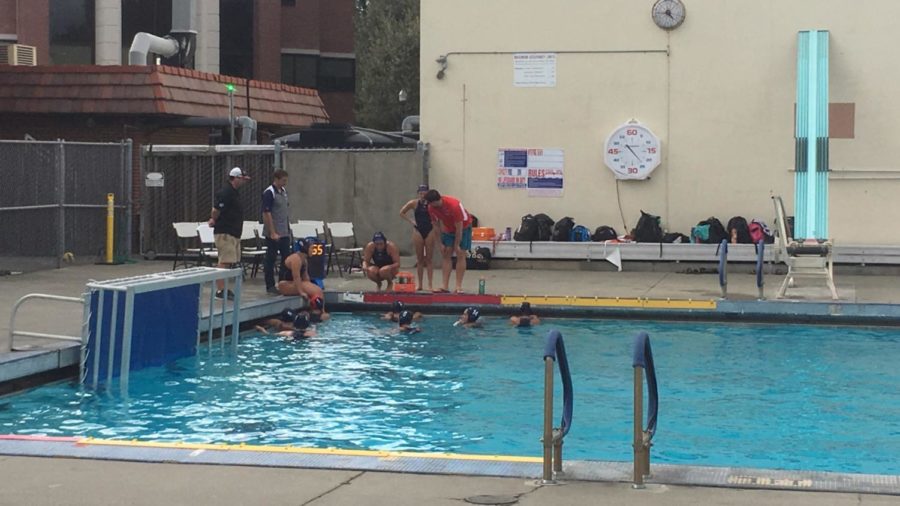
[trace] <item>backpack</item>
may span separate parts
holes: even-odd
[[[774,243],[774,236],[768,226],[762,221],[757,219],[753,219],[747,228],[753,243],[757,243],[762,239],[766,244],[770,244]]]
[[[698,223],[698,225],[695,229],[704,225],[707,226],[706,240],[695,241],[710,244],[719,244],[723,240],[730,239],[730,235],[729,235],[720,221],[716,217],[711,217]],[[694,238],[694,234],[692,229],[692,238]]]
[[[601,242],[609,240],[615,240],[619,237],[617,233],[612,227],[606,226],[599,226],[591,237],[591,239],[596,242]]]
[[[590,230],[586,227],[582,225],[576,225],[571,231],[569,240],[573,242],[588,242],[592,240]]]
[[[686,244],[691,242],[690,238],[680,233],[667,233],[663,235],[662,242],[665,243],[684,243]]]
[[[575,225],[574,220],[570,217],[564,217],[554,224],[552,228],[552,240],[559,242],[566,242],[570,240],[571,233]]]
[[[732,237],[736,237],[736,242],[742,244],[748,244],[753,242],[749,231],[749,227],[746,219],[740,216],[735,216],[729,220],[726,228],[730,243]]]
[[[522,217],[520,226],[514,233],[513,239],[517,241],[533,241],[537,239],[538,233],[538,223],[534,216],[528,214]]]
[[[486,247],[477,247],[474,253],[467,251],[466,264],[466,269],[477,270],[488,270],[490,267],[490,261],[492,257],[490,249]]]
[[[552,228],[555,222],[547,215],[542,213],[534,216],[535,219],[538,225],[538,230],[536,238],[533,240],[540,241],[550,241],[552,236]]]
[[[663,234],[660,225],[660,220],[659,216],[648,214],[641,210],[641,216],[634,230],[633,234],[635,242],[652,242],[661,243]]]
[[[709,243],[709,224],[699,224],[694,227],[692,227],[691,232],[690,243],[698,243],[702,244]]]

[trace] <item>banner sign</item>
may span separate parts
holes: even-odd
[[[561,197],[563,193],[564,179],[564,155],[562,149],[524,148],[520,149],[498,149],[497,185],[499,189],[527,189],[530,197]]]

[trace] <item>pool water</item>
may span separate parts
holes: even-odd
[[[900,368],[900,329],[551,319],[535,329],[513,329],[499,318],[486,317],[485,329],[454,328],[450,317],[427,317],[419,335],[385,335],[390,325],[370,315],[339,315],[319,328],[317,337],[299,343],[268,336],[244,338],[236,357],[217,348],[167,366],[132,373],[128,398],[112,391],[92,392],[69,382],[48,385],[0,399],[0,433],[93,436],[99,438],[259,444],[540,456],[544,338],[551,327],[563,332],[573,375],[575,398],[573,426],[565,445],[565,458],[627,461],[631,458],[632,376],[630,353],[632,336],[643,329],[651,335],[660,389],[659,426],[653,450],[654,462],[684,464],[900,474]]]

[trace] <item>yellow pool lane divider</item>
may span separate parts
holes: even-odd
[[[718,307],[716,301],[712,299],[668,299],[589,297],[565,296],[501,296],[501,305],[517,306],[526,301],[534,305],[589,307],[664,309],[714,310]]]
[[[236,444],[222,444],[142,441],[134,440],[117,440],[86,438],[81,438],[75,443],[81,445],[90,445],[113,446],[133,448],[174,449],[193,450],[228,451],[244,451],[333,456],[370,457],[385,459],[414,458],[480,461],[493,461],[531,463],[541,463],[542,459],[538,457],[530,457],[495,455],[453,454],[455,453],[400,452],[369,450],[348,450],[332,448],[322,448]]]

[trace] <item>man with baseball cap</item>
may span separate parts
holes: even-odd
[[[240,167],[234,167],[229,173],[229,180],[216,195],[208,224],[214,229],[215,244],[218,252],[218,268],[230,268],[241,260],[241,251],[240,242],[243,226],[243,213],[238,190],[250,178]],[[224,293],[224,280],[217,280],[216,298],[233,298],[233,292]]]
[[[368,243],[364,250],[363,255],[362,267],[368,278],[372,281],[376,283],[378,291],[381,290],[383,282],[387,282],[387,291],[393,290],[393,279],[399,271],[400,265],[400,260],[399,249],[392,241],[388,241],[382,232],[376,232],[373,237],[372,241]]]

